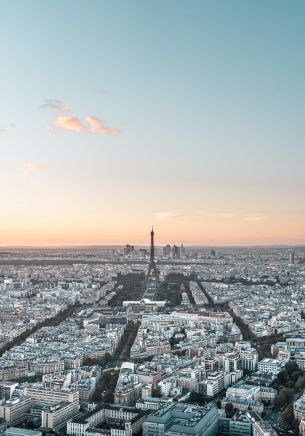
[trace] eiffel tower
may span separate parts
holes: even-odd
[[[151,235],[150,256],[149,264],[148,266],[147,277],[152,276],[153,276],[157,279],[158,278],[158,274],[156,265],[155,260],[155,255],[154,236],[154,231],[152,226]]]

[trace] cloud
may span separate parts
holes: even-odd
[[[63,116],[58,115],[55,119],[52,126],[48,126],[48,130],[52,131],[59,128],[76,132],[80,132],[85,131],[89,132],[93,134],[100,134],[117,135],[121,134],[120,129],[108,126],[102,121],[98,118],[94,116],[86,116],[85,119],[88,125],[84,124],[79,118],[72,116]],[[61,112],[70,112],[69,106],[62,102],[58,100],[48,100],[40,107],[43,108],[54,109]]]
[[[47,166],[48,165],[29,162],[29,163],[24,164],[20,169],[21,173],[23,174],[27,174],[36,172],[47,168]]]
[[[215,217],[221,218],[224,219],[232,219],[236,217],[236,214],[229,212],[217,212],[219,213],[215,213]]]
[[[78,118],[70,116],[57,116],[51,129],[52,130],[55,128],[63,128],[61,129],[78,132],[84,131],[85,127]]]
[[[0,133],[2,133],[6,132],[10,129],[14,129],[16,127],[15,123],[11,122],[10,123],[5,125],[6,126],[1,125],[0,128]]]
[[[41,106],[41,108],[45,109],[45,108],[58,110],[62,112],[69,112],[70,110],[69,106],[58,100],[47,100],[46,103]]]
[[[216,212],[204,211],[196,213],[185,214],[166,211],[156,213],[156,218],[159,220],[165,220],[175,218],[200,218],[226,220],[235,220],[247,222],[259,222],[265,220],[266,216],[262,213],[258,212],[247,213],[243,213],[223,212]]]
[[[175,213],[171,212],[158,212],[156,215],[156,216],[158,220],[162,220],[171,218],[175,218],[182,217],[182,215],[180,214]]]
[[[238,216],[234,213],[230,212],[216,212],[205,211],[201,212],[195,213],[189,216],[196,217],[204,217],[222,219],[226,219],[230,220],[235,218]]]
[[[49,130],[52,131],[58,128],[71,131],[77,132],[81,132],[85,131],[89,132],[93,134],[100,134],[117,135],[121,133],[120,129],[109,127],[104,124],[96,117],[90,116],[85,117],[85,121],[89,124],[89,127],[82,123],[77,117],[69,116],[57,116],[54,121],[52,126],[49,127]]]
[[[238,214],[230,212],[204,212],[196,216],[205,216],[227,220],[231,220],[236,219],[249,222],[261,221],[265,219],[266,218],[263,214],[258,212]]]
[[[256,212],[252,213],[245,214],[243,217],[243,220],[249,222],[262,221],[266,218],[263,214]]]
[[[177,218],[184,217],[195,218],[206,217],[224,219],[231,219],[236,218],[236,214],[229,212],[203,212],[191,213],[187,215],[177,213],[173,212],[157,212],[156,216],[158,220],[162,220],[172,218]]]
[[[117,128],[115,128],[109,127],[104,124],[97,118],[92,116],[88,116],[86,117],[85,118],[86,122],[90,125],[89,131],[92,133],[97,134],[106,134],[117,135],[121,133],[121,131]]]

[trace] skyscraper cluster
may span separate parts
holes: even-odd
[[[181,246],[173,245],[174,246],[167,245],[163,247],[163,256],[170,259],[177,259],[184,258],[185,254],[185,248],[182,243]]]

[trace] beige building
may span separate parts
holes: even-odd
[[[0,381],[13,380],[18,380],[25,377],[29,371],[28,367],[28,363],[15,363],[17,364],[7,365],[4,367],[0,368]]]
[[[133,408],[110,405],[102,405],[101,407],[88,413],[80,419],[74,419],[68,422],[67,427],[67,435],[84,436],[90,436],[91,434],[96,435],[98,430],[95,428],[97,425],[106,424],[108,428],[111,428],[110,432],[111,436],[131,436],[138,433],[141,429],[144,422],[147,417],[147,412],[139,411]],[[106,430],[101,429],[102,432]]]
[[[46,388],[42,386],[33,386],[25,388],[24,392],[25,396],[31,398],[35,404],[39,404],[43,406],[54,405],[63,402],[79,402],[79,392],[77,391],[72,392],[72,391],[68,389],[64,389],[60,390]]]
[[[18,399],[5,401],[0,404],[0,418],[4,419],[8,425],[13,426],[19,423],[23,420],[25,415],[29,410],[32,404],[32,400],[28,398]]]
[[[73,402],[66,402],[59,404],[55,406],[52,406],[42,411],[41,419],[43,428],[48,428],[57,431],[61,428],[66,424],[68,420],[74,417],[78,414],[79,409],[79,405],[77,401]]]

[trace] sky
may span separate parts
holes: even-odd
[[[151,225],[155,228],[156,244],[181,243],[188,245],[244,245],[305,244],[305,2],[301,0],[183,0],[51,0],[0,0],[0,51],[1,55],[0,86],[0,246],[33,245],[55,245],[148,244]]]

